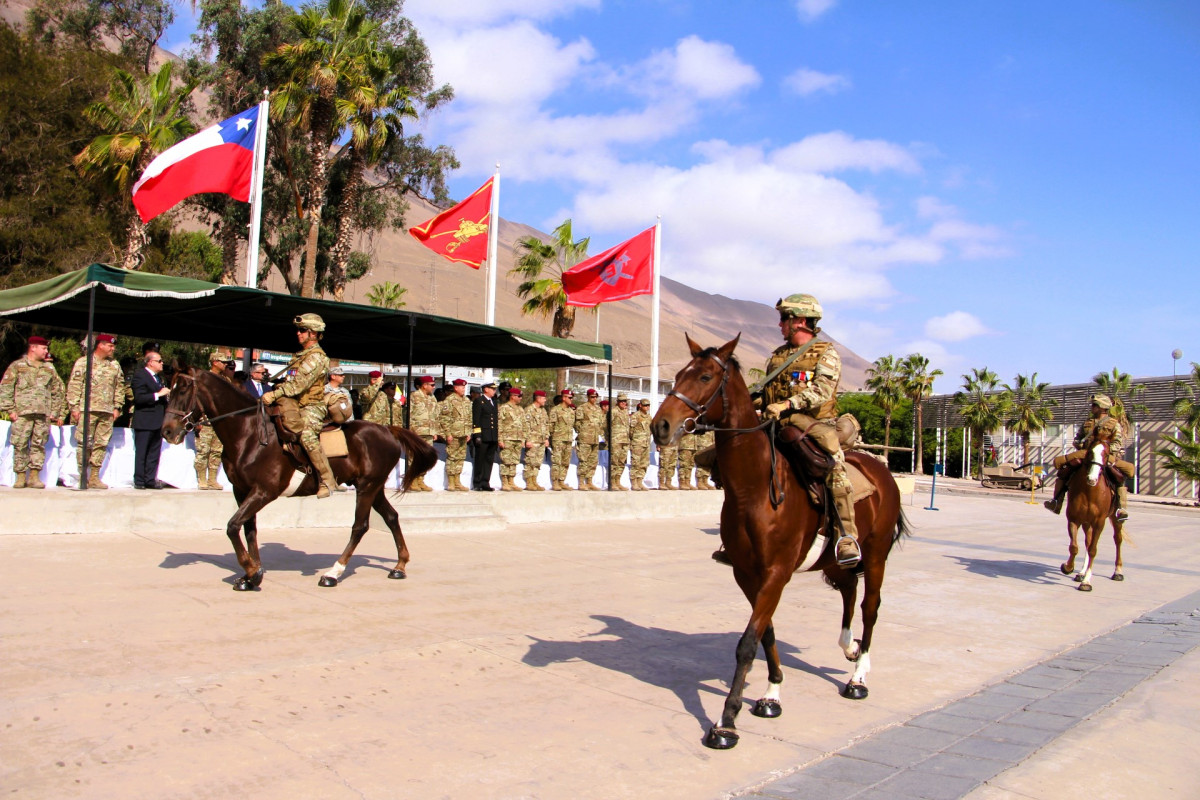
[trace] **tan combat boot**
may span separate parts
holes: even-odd
[[[40,480],[39,473],[40,470],[34,469],[30,469],[29,477],[26,483],[26,488],[35,489],[45,489],[46,487],[44,483]]]
[[[16,475],[12,488],[17,489],[21,489],[26,488],[27,485],[26,472],[21,472]]]
[[[524,491],[523,487],[519,486],[515,483],[516,478],[515,474],[509,477],[509,484],[511,491],[520,492]]]
[[[500,491],[505,492],[509,492],[513,491],[513,487],[511,482],[511,478],[507,476],[501,476],[501,484]]]
[[[316,494],[317,498],[325,498],[330,496],[332,492],[341,492],[346,491],[338,483],[326,456],[320,449],[307,451],[313,463],[319,474],[320,485]]]
[[[574,491],[577,489],[569,485],[565,477],[560,480],[560,489],[563,491]]]
[[[537,474],[536,472],[531,475],[529,470],[525,470],[525,489],[529,491],[545,491],[545,488],[540,485],[537,480]]]
[[[209,468],[208,472],[207,487],[209,490],[223,491],[223,488],[219,482],[218,478],[220,466],[213,468]]]
[[[101,481],[99,473],[100,473],[100,467],[90,466],[88,474],[88,489],[94,489],[105,490],[109,488],[108,486]]]
[[[469,491],[467,487],[463,486],[461,482],[461,476],[457,475],[449,475],[449,491],[458,492],[462,492]]]
[[[197,490],[208,490],[206,471],[206,468],[203,466],[196,466],[195,470],[197,478]]]
[[[414,487],[417,491],[424,492],[430,492],[434,490],[425,481],[424,475],[418,477],[414,483]]]
[[[695,490],[695,486],[689,482],[681,482],[679,486],[680,490],[690,491],[691,490]]]
[[[1128,490],[1126,486],[1122,484],[1117,490],[1117,501],[1118,507],[1115,513],[1115,517],[1118,522],[1125,522],[1128,518]],[[36,472],[31,473],[31,480],[36,480]]]
[[[1066,492],[1066,482],[1060,478],[1055,482],[1052,498],[1043,503],[1044,507],[1056,514],[1060,514],[1062,509],[1063,502]]]
[[[836,545],[836,560],[839,566],[846,568],[857,566],[861,559],[861,553],[857,540],[857,532],[854,520],[854,514],[851,499],[851,492],[847,492],[833,495],[833,503],[841,520],[845,535],[838,538]]]

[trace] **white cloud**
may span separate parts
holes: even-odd
[[[802,68],[784,78],[783,83],[786,88],[802,96],[808,96],[819,93],[834,94],[852,87],[852,83],[849,78],[842,75],[818,72],[807,68]]]
[[[960,341],[989,333],[989,329],[976,317],[968,312],[960,311],[955,311],[943,316],[931,318],[925,323],[924,330],[926,336],[934,340],[944,342],[955,342]]]
[[[626,87],[632,93],[655,96],[683,97],[700,100],[710,100],[727,98],[757,85],[762,81],[756,69],[739,58],[734,48],[725,43],[706,41],[692,35],[678,41],[673,49],[657,51],[643,61],[624,70]]]
[[[863,169],[873,172],[892,170],[908,173],[916,173],[922,171],[919,162],[902,147],[880,140],[857,140],[840,130],[826,133],[810,135],[799,141],[781,148],[776,152],[774,159],[779,165],[791,169],[818,172],[830,172],[848,169]]]
[[[807,21],[813,21],[831,9],[837,4],[837,0],[796,0],[796,6],[801,18]]]

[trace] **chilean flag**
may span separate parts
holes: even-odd
[[[151,162],[133,188],[133,202],[143,222],[148,222],[189,196],[207,192],[223,193],[241,201],[249,201],[254,163],[254,149],[260,109],[257,105],[250,109],[210,127],[164,151]]]

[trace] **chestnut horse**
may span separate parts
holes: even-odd
[[[782,712],[779,693],[783,678],[772,619],[785,587],[795,572],[821,571],[827,583],[839,590],[842,600],[842,624],[838,643],[847,659],[856,666],[841,696],[857,700],[867,697],[866,676],[870,668],[869,652],[879,607],[886,560],[893,544],[909,531],[900,504],[900,492],[887,467],[872,456],[852,451],[844,455],[874,484],[876,491],[854,505],[862,559],[858,568],[844,569],[835,564],[834,540],[806,491],[776,448],[773,423],[760,423],[733,352],[741,335],[720,347],[703,349],[687,336],[692,359],[676,376],[673,388],[650,424],[656,443],[665,447],[687,430],[715,430],[717,467],[725,494],[719,533],[732,566],[736,582],[752,606],[751,619],[736,648],[736,668],[720,722],[709,730],[703,743],[711,748],[729,749],[739,742],[734,722],[741,706],[746,680],[760,642],[768,665],[768,690],[751,711],[758,717],[778,717]],[[856,643],[851,633],[859,572],[865,576],[862,638]]]
[[[1087,451],[1089,457],[1069,476],[1066,512],[1069,540],[1069,559],[1059,567],[1065,576],[1075,572],[1075,560],[1079,549],[1076,543],[1077,532],[1082,528],[1084,535],[1084,548],[1083,566],[1075,575],[1074,580],[1078,582],[1080,591],[1092,591],[1091,577],[1099,541],[1107,520],[1112,519],[1116,552],[1116,562],[1112,580],[1123,581],[1121,547],[1128,538],[1124,531],[1124,523],[1118,520],[1115,514],[1114,493],[1102,473],[1108,457],[1109,439],[1096,440]]]
[[[206,416],[223,446],[222,464],[239,507],[227,524],[227,533],[244,574],[232,587],[238,591],[258,589],[264,577],[257,540],[256,513],[278,497],[314,495],[318,489],[318,477],[297,470],[281,445],[273,422],[267,419],[260,403],[239,388],[208,371],[192,370],[175,375],[162,429],[163,437],[174,445],[182,442],[186,433]],[[403,455],[408,459],[400,491],[405,493],[416,479],[433,467],[437,460],[435,449],[408,430],[355,420],[343,425],[349,455],[328,459],[338,480],[356,487],[356,511],[349,542],[334,566],[319,579],[320,586],[336,586],[369,524],[370,509],[375,508],[391,530],[397,547],[397,562],[388,577],[402,580],[409,557],[396,512],[384,493],[385,481]],[[244,546],[239,529],[244,530]]]

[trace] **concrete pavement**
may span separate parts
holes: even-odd
[[[573,501],[567,519],[525,525],[464,517],[454,531],[405,526],[413,556],[408,581],[390,581],[391,537],[368,534],[340,587],[322,590],[315,583],[344,544],[345,527],[260,530],[266,576],[262,592],[241,595],[228,589],[237,572],[226,538],[192,514],[144,514],[138,532],[0,535],[0,554],[8,566],[0,608],[0,714],[0,786],[8,796],[49,798],[282,796],[365,797],[577,797],[866,796],[880,784],[856,781],[852,794],[780,794],[783,784],[894,731],[953,716],[954,705],[982,692],[998,694],[1025,673],[1126,628],[1133,621],[1200,589],[1200,554],[1195,511],[1140,507],[1129,529],[1140,547],[1126,550],[1125,583],[1110,583],[1112,539],[1102,544],[1094,592],[1085,595],[1057,571],[1067,543],[1063,520],[1011,496],[946,496],[935,513],[906,504],[916,534],[892,555],[872,660],[869,699],[856,703],[837,696],[850,668],[837,647],[838,598],[813,575],[795,577],[774,620],[784,664],[783,716],[771,721],[740,715],[741,745],[729,752],[708,751],[699,741],[719,712],[748,610],[728,571],[707,559],[716,542],[715,515],[617,517],[598,496]],[[978,798],[1047,797],[1085,786],[1104,797],[1194,796],[1200,785],[1188,763],[1198,672],[1197,655],[1175,648],[1168,659],[1106,704],[1076,714],[1080,721],[972,790]],[[704,502],[718,493],[648,493],[651,503]],[[766,688],[761,659],[751,674],[750,702]],[[914,797],[952,785],[925,776]],[[6,533],[21,530],[4,493]]]

